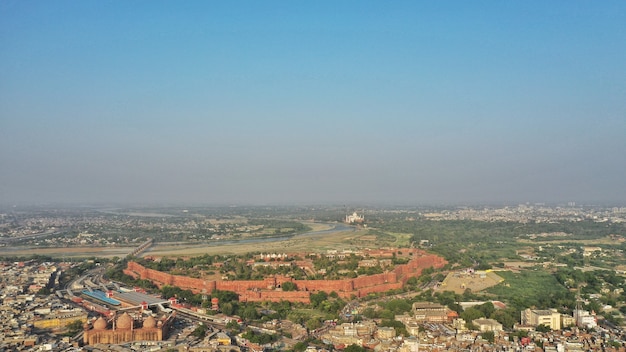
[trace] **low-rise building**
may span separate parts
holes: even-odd
[[[448,321],[449,308],[437,303],[427,302],[415,302],[412,306],[412,310],[415,316],[415,319],[419,322],[440,322],[442,323]]]
[[[64,310],[54,311],[47,314],[41,316],[37,316],[33,323],[36,328],[43,329],[48,329],[65,328],[69,324],[77,320],[81,321],[82,324],[86,323],[88,319],[88,315],[86,311],[82,309],[78,309]]]
[[[382,340],[383,339],[391,339],[395,337],[396,336],[396,332],[394,328],[392,327],[380,327],[377,329],[376,336],[377,338]]]
[[[473,324],[478,327],[481,332],[493,331],[494,332],[502,331],[503,329],[502,324],[501,324],[497,321],[493,319],[487,319],[482,318],[478,319],[472,320],[472,324]]]
[[[521,312],[521,324],[535,327],[540,325],[544,325],[548,327],[552,330],[561,330],[561,314],[554,309],[550,310],[543,310],[527,309]]]
[[[574,318],[578,327],[581,327],[589,329],[594,328],[597,326],[597,322],[595,316],[591,315],[589,311],[579,310],[574,310]]]

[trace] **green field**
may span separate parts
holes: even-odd
[[[507,271],[498,272],[498,275],[504,278],[504,282],[487,289],[486,292],[496,295],[501,300],[510,302],[514,306],[520,308],[528,308],[534,306],[544,307],[546,302],[558,302],[561,306],[553,308],[559,308],[563,306],[569,306],[572,304],[573,294],[560,284],[552,274],[548,272],[537,270],[529,270],[518,273]]]

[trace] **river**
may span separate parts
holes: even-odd
[[[277,242],[300,237],[311,237],[325,235],[342,232],[351,232],[356,230],[355,227],[342,223],[317,223],[320,224],[326,224],[333,227],[329,229],[314,231],[310,231],[299,234],[285,236],[267,237],[248,238],[239,240],[221,240],[208,242],[210,243],[208,244],[217,246],[221,245],[238,244],[261,243]]]

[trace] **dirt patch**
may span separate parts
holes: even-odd
[[[505,280],[492,271],[488,271],[486,272],[479,273],[453,272],[449,273],[438,289],[440,291],[452,291],[459,294],[463,294],[467,288],[474,292],[478,292],[490,287],[494,286]]]
[[[531,268],[538,265],[538,263],[536,262],[528,262],[516,261],[512,261],[510,262],[504,262],[505,268],[506,268],[512,271],[519,271],[526,268]]]

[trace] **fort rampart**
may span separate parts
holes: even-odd
[[[309,296],[311,292],[336,292],[341,298],[362,297],[370,293],[375,293],[402,288],[410,277],[419,277],[423,269],[431,267],[442,268],[447,262],[441,257],[418,250],[413,249],[413,256],[407,264],[398,265],[392,270],[384,273],[341,280],[296,280],[283,276],[276,276],[257,281],[248,280],[218,281],[200,279],[174,275],[147,268],[133,261],[128,263],[124,273],[135,278],[150,280],[158,286],[169,285],[191,290],[195,293],[205,292],[209,293],[216,289],[237,292],[241,301],[288,301],[310,303]],[[279,289],[284,282],[293,282],[297,287],[297,291],[283,291]]]

